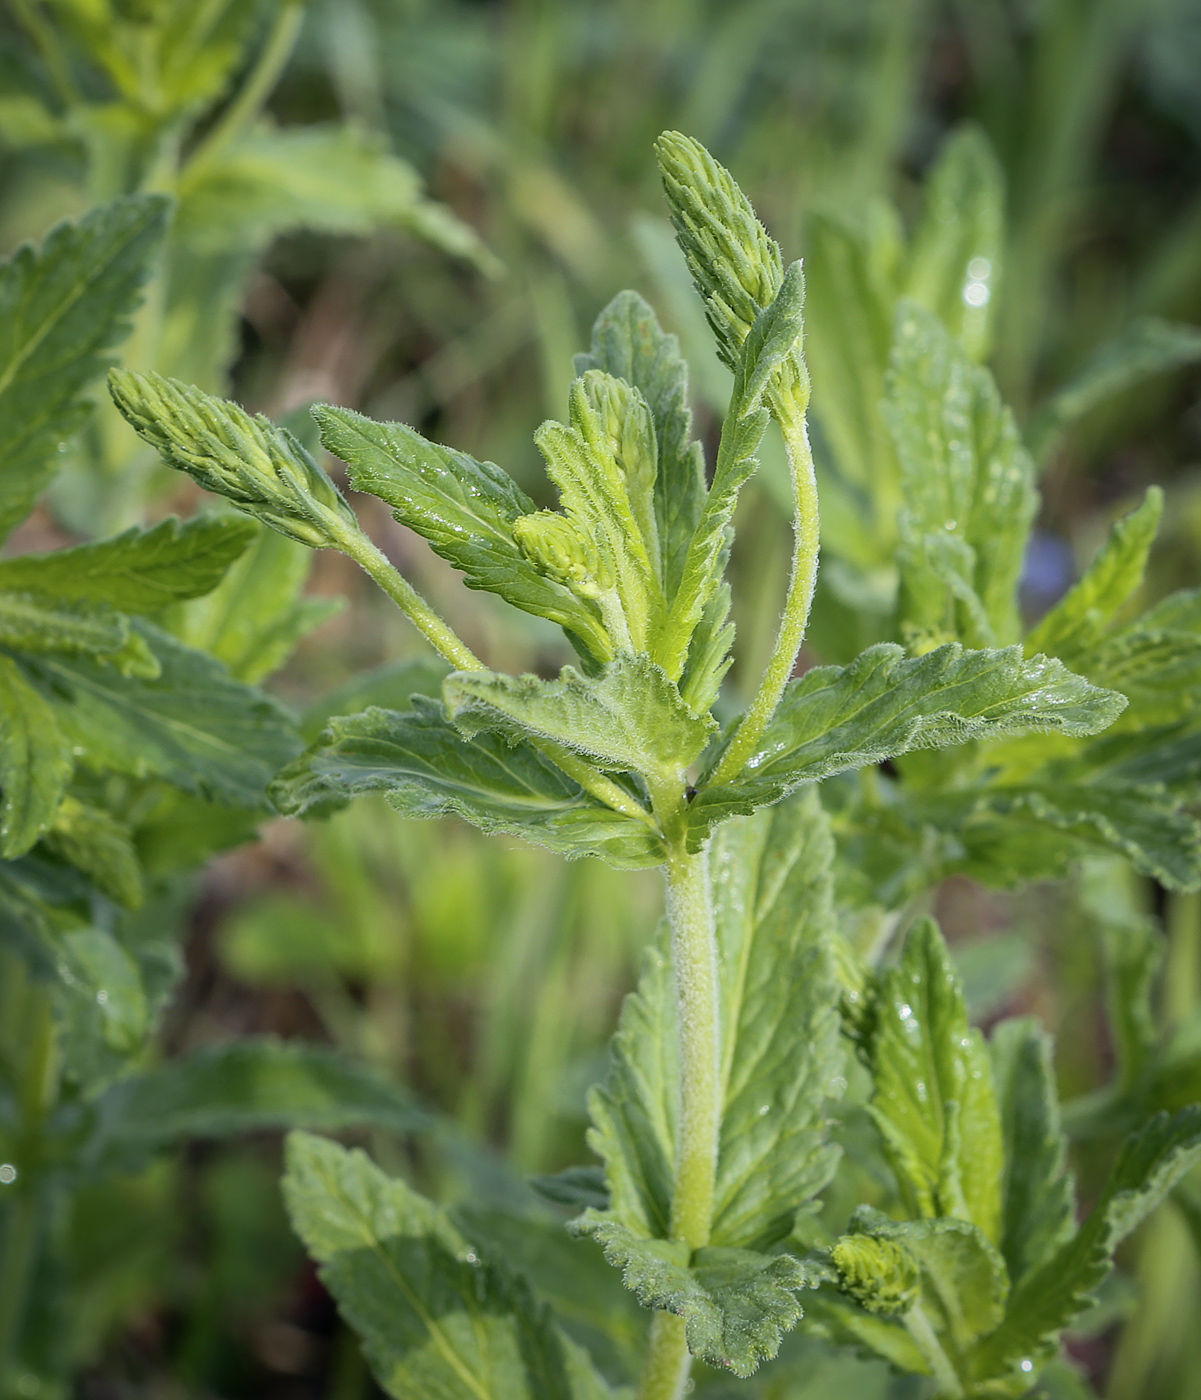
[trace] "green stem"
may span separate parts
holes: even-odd
[[[277,15],[270,35],[241,90],[206,136],[194,150],[184,170],[181,184],[192,178],[207,165],[223,153],[227,146],[258,116],[278,81],[292,53],[304,15],[304,0],[285,0]]]
[[[815,470],[802,409],[780,395],[772,403],[773,412],[782,429],[790,465],[794,505],[792,566],[785,606],[772,657],[763,674],[755,698],[742,719],[709,781],[713,784],[727,783],[737,776],[751,756],[773,714],[791,676],[805,635],[816,584],[819,548],[819,514]]]
[[[0,1400],[7,1400],[15,1391],[12,1374],[35,1261],[39,1216],[39,1198],[34,1190],[18,1185],[16,1196],[9,1205],[9,1220],[0,1257]]]
[[[440,655],[459,671],[486,671],[486,666],[388,560],[365,534],[351,529],[335,517],[322,515],[322,524],[329,529],[339,548],[357,562],[406,615]],[[609,807],[656,830],[655,818],[634,796],[567,747],[552,740],[542,738],[531,741],[587,792]]]
[[[653,1314],[647,1352],[637,1392],[637,1400],[679,1400],[686,1392],[691,1362],[685,1339],[684,1319],[665,1311],[658,1311]]]
[[[949,1400],[961,1400],[965,1393],[963,1386],[920,1304],[916,1302],[903,1319],[906,1327],[930,1368],[936,1384],[938,1395]]]
[[[1163,983],[1164,1018],[1169,1028],[1173,1028],[1191,1017],[1201,1002],[1201,891],[1170,894],[1167,921],[1169,948]]]

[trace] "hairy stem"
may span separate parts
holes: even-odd
[[[185,179],[194,175],[223,152],[226,148],[259,114],[277,83],[292,53],[304,15],[304,0],[288,0],[280,9],[266,42],[240,91],[208,134],[195,149],[185,168]]]
[[[963,1386],[935,1333],[933,1328],[920,1303],[915,1303],[904,1318],[905,1326],[930,1367],[934,1378],[940,1400],[961,1400],[965,1393]]]
[[[647,1353],[637,1391],[637,1400],[678,1400],[686,1393],[691,1361],[685,1339],[685,1325],[683,1319],[665,1311],[658,1311],[653,1314]]]
[[[762,676],[755,698],[740,723],[710,780],[714,784],[730,782],[748,761],[772,716],[794,668],[806,630],[816,584],[819,547],[819,518],[817,488],[812,455],[803,412],[782,398],[772,406],[782,430],[790,465],[794,503],[793,548],[790,579],[784,610],[772,657]]]
[[[323,517],[323,522],[333,533],[339,548],[357,562],[406,615],[441,656],[459,671],[484,671],[487,667],[389,561],[365,534]],[[534,739],[534,745],[586,791],[609,807],[654,829],[654,817],[635,797],[584,759],[559,743],[548,739]]]

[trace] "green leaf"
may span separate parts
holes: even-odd
[[[128,1076],[111,1086],[96,1102],[93,1133],[86,1150],[89,1160],[99,1163],[137,1157],[180,1139],[227,1137],[248,1132],[297,1127],[334,1131],[364,1124],[400,1133],[427,1130],[432,1120],[404,1092],[339,1053],[304,1043],[249,1037],[228,1044],[206,1048]]]
[[[639,1237],[613,1218],[589,1223],[588,1231],[600,1241],[609,1263],[623,1270],[623,1281],[645,1307],[666,1310],[684,1319],[688,1351],[711,1365],[729,1370],[739,1377],[751,1376],[762,1362],[776,1356],[783,1336],[804,1314],[796,1294],[817,1282],[803,1262],[787,1254],[769,1255],[743,1249],[707,1246],[691,1252],[684,1243]]]
[[[971,1222],[993,1243],[1001,1240],[1001,1178],[1003,1159],[1000,1117],[987,1052],[979,1031],[969,1027],[963,994],[936,924],[928,919],[919,923],[908,936],[901,963],[881,978],[873,1003],[873,1028],[868,1050],[875,1088],[871,1109],[910,1214],[922,1217],[952,1217]]]
[[[305,710],[301,726],[304,737],[311,743],[315,742],[329,723],[336,717],[357,714],[369,708],[400,710],[409,708],[412,695],[420,695],[436,700],[442,697],[443,683],[450,669],[447,663],[437,656],[417,656],[404,661],[395,662],[358,674]]]
[[[1116,1080],[1119,1090],[1130,1091],[1139,1083],[1159,1048],[1160,1034],[1154,1007],[1154,995],[1164,955],[1163,937],[1151,919],[1121,918],[1110,905],[1108,918],[1100,921],[1100,940],[1106,987],[1106,1006],[1116,1059]],[[1197,853],[1198,873],[1201,877],[1201,851],[1200,847]]]
[[[998,159],[982,130],[966,124],[946,139],[926,183],[923,215],[914,236],[905,276],[905,293],[936,316],[961,343],[970,361],[984,360],[990,344],[990,325],[999,275],[1004,229],[1004,178]]]
[[[500,467],[428,441],[403,423],[378,423],[345,409],[321,405],[313,409],[326,449],[346,462],[352,487],[378,496],[393,508],[395,518],[427,539],[436,552],[462,572],[469,587],[494,592],[518,608],[560,624],[592,654],[604,658],[613,652],[595,604],[578,596],[529,561],[514,537],[514,522],[535,512],[534,503]]]
[[[210,593],[256,536],[256,527],[243,516],[228,514],[223,516],[201,515],[184,522],[172,517],[147,530],[138,526],[110,539],[44,554],[26,554],[0,561],[0,590],[33,592],[68,601],[107,605],[125,612],[154,614],[170,604]]]
[[[1193,1105],[1172,1116],[1158,1114],[1125,1142],[1101,1197],[1078,1232],[1018,1284],[1011,1295],[1003,1322],[978,1349],[972,1366],[977,1380],[1010,1377],[1029,1386],[1032,1370],[1055,1353],[1059,1332],[1088,1307],[1089,1296],[1109,1273],[1115,1248],[1201,1158],[1201,1106]]]
[[[439,705],[415,695],[413,710],[403,713],[372,708],[363,714],[333,719],[321,740],[281,773],[271,791],[280,810],[290,814],[324,813],[367,791],[383,791],[396,809],[409,816],[431,817],[457,815],[486,831],[519,835],[570,856],[598,853],[617,866],[635,867],[661,864],[663,848],[645,825],[600,804],[529,744],[512,745],[499,735],[479,734],[469,742],[444,718]]]
[[[1148,316],[1132,323],[1120,336],[1100,347],[1072,379],[1053,396],[1028,428],[1031,450],[1041,459],[1046,459],[1057,445],[1064,431],[1091,411],[1148,378],[1201,360],[1201,329]]]
[[[86,413],[85,389],[110,363],[106,353],[125,336],[168,220],[169,202],[161,196],[135,196],[97,207],[76,223],[60,223],[37,249],[26,245],[0,267],[0,540],[26,515],[55,470],[58,446],[76,430]]]
[[[47,698],[65,740],[82,752],[89,767],[141,777],[159,777],[186,791],[229,805],[263,808],[267,783],[279,768],[296,754],[298,743],[291,721],[277,703],[231,678],[221,664],[182,645],[150,624],[139,620],[132,625],[161,667],[156,679],[123,675],[84,659],[47,656],[25,658],[24,670]]]
[[[271,674],[286,661],[301,638],[342,609],[344,599],[302,596],[314,560],[311,550],[273,530],[260,528],[250,548],[234,563],[214,590],[168,612],[165,623],[185,644],[209,653],[226,664],[237,679],[254,684]]]
[[[390,153],[380,136],[346,125],[305,124],[281,129],[264,123],[241,137],[215,160],[201,163],[193,176],[184,168],[177,237],[200,255],[261,250],[277,234],[300,229],[337,234],[366,234],[386,223],[403,227],[454,256],[470,260],[491,276],[500,270],[497,260],[486,250],[474,230],[424,195],[420,177],[411,165]]]
[[[107,812],[82,802],[68,794],[59,806],[53,824],[43,838],[45,847],[80,871],[103,893],[126,908],[135,909],[141,905],[144,894],[142,871],[129,828]]]
[[[99,1019],[102,1041],[109,1050],[127,1057],[140,1047],[148,1027],[148,1006],[139,968],[130,954],[109,932],[98,928],[85,928],[66,933],[60,942],[60,975],[70,992],[59,1000],[68,1002],[67,1015],[77,1019],[79,1011]],[[79,1037],[84,1028],[77,1025],[68,1030],[68,1034]],[[69,1005],[78,998],[82,998],[82,1008]]]
[[[664,671],[646,656],[622,652],[595,677],[584,677],[568,666],[556,681],[543,681],[531,675],[516,678],[492,672],[457,672],[448,677],[442,688],[447,708],[456,726],[470,738],[482,730],[494,730],[513,737],[538,736],[558,742],[608,767],[646,774],[677,773],[697,760],[716,725],[708,715],[696,716],[685,705]]]
[[[1030,528],[1038,507],[1033,461],[1022,445],[1012,414],[1004,407],[988,370],[975,367],[936,316],[905,300],[898,309],[884,411],[900,465],[904,507],[901,517],[901,617],[903,627],[918,637],[962,641],[975,647],[1012,643],[1020,633],[1017,591]]]
[[[1020,646],[991,651],[966,651],[952,643],[915,658],[906,658],[899,647],[883,643],[867,649],[849,667],[816,667],[789,685],[755,755],[735,782],[705,788],[703,777],[690,811],[690,824],[697,843],[713,823],[775,801],[797,787],[848,769],[871,765],[915,749],[934,748],[1034,731],[1076,735],[1094,733],[1110,724],[1126,705],[1123,696],[1098,688],[1067,671],[1059,661],[1043,657],[1023,661]],[[720,749],[710,761],[710,769],[720,758]]]
[[[104,603],[66,602],[36,594],[0,592],[0,645],[18,651],[85,656],[115,667],[123,674],[154,680],[158,673],[158,664],[142,638],[131,628],[129,619]]]
[[[1144,728],[1196,715],[1201,687],[1201,590],[1178,591],[1141,615],[1135,622],[1103,639],[1081,662],[1090,679],[1127,695],[1131,702],[1130,714],[1122,728]]]
[[[70,747],[58,726],[52,706],[27,679],[11,657],[0,655],[0,786],[3,806],[0,810],[0,856],[8,861],[28,850],[53,822],[73,767]]]
[[[289,1137],[284,1192],[294,1226],[320,1266],[320,1276],[363,1341],[365,1354],[381,1386],[397,1400],[436,1395],[441,1400],[599,1400],[610,1392],[580,1352],[565,1340],[545,1307],[537,1303],[524,1282],[484,1258],[440,1210],[400,1181],[382,1174],[361,1151],[348,1151],[330,1142],[297,1133]]]
[[[1074,1233],[1075,1197],[1072,1177],[1066,1170],[1067,1141],[1061,1125],[1052,1059],[1052,1038],[1031,1018],[1004,1020],[993,1032],[989,1044],[1000,1109],[1004,1150],[1003,1208],[1000,1247],[1014,1286],[1039,1267]]]
[[[721,989],[723,1110],[712,1235],[713,1245],[765,1249],[778,1245],[791,1231],[797,1210],[824,1187],[834,1172],[839,1151],[825,1139],[825,1100],[837,1097],[842,1060],[833,947],[836,936],[832,893],[833,841],[815,790],[771,810],[723,825],[712,842],[711,861]]]
[[[109,390],[119,411],[143,439],[158,451],[167,465],[191,475],[199,485],[218,494],[286,536],[314,548],[337,547],[346,533],[359,534],[357,518],[322,468],[293,435],[261,415],[251,416],[236,404],[155,373],[141,374],[114,369],[109,376]]]
[[[654,423],[657,448],[657,473],[655,483],[655,512],[660,551],[659,569],[666,601],[670,603],[679,585],[688,548],[700,517],[706,489],[702,445],[691,438],[691,415],[688,399],[688,366],[681,356],[677,336],[664,334],[650,305],[634,291],[624,291],[601,312],[593,328],[590,352],[576,357],[575,370],[581,376],[591,369],[601,370],[637,388],[650,409]]]
[[[1081,579],[1041,621],[1026,639],[1027,653],[1044,652],[1059,657],[1069,664],[1084,660],[1108,630],[1119,610],[1141,585],[1163,510],[1163,492],[1155,486],[1149,488],[1140,507],[1113,524],[1108,540]]]

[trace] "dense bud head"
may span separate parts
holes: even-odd
[[[833,1247],[831,1259],[839,1275],[839,1287],[868,1311],[880,1313],[896,1313],[905,1311],[916,1301],[918,1284],[918,1266],[908,1250],[894,1241],[865,1235],[849,1235],[841,1238]]]
[[[670,130],[659,137],[656,151],[676,233],[696,285],[704,301],[723,361],[736,369],[739,350],[759,313],[773,301],[783,279],[783,264],[779,248],[760,223],[750,203],[727,170],[697,141]]]
[[[332,544],[331,528],[340,525],[358,529],[357,519],[328,476],[292,435],[260,415],[251,415],[232,402],[211,397],[190,386],[158,375],[115,369],[109,375],[110,391],[118,409],[144,440],[157,448],[168,464],[191,475],[203,487],[224,497],[288,536],[315,548]]]
[[[514,537],[523,554],[539,571],[561,583],[583,592],[596,581],[597,563],[596,551],[576,524],[566,517],[553,511],[540,511],[518,518],[513,525]]]

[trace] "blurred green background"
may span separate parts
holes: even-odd
[[[734,172],[790,258],[850,232],[869,253],[848,275],[887,278],[889,250],[922,216],[924,179],[944,141],[970,123],[995,153],[997,265],[984,276],[995,308],[989,363],[1045,464],[1043,513],[1025,584],[1031,615],[1050,605],[1117,515],[1155,481],[1169,493],[1155,589],[1197,583],[1201,528],[1201,384],[1197,338],[1180,337],[1173,370],[1110,393],[1102,348],[1159,318],[1201,322],[1201,0],[323,0],[310,6],[185,0],[8,0],[0,33],[0,252],[113,194],[138,187],[174,190],[180,207],[167,259],[126,355],[280,418],[320,398],[356,407],[505,465],[544,498],[532,429],[564,409],[572,362],[598,309],[622,286],[643,290],[685,346],[701,425],[712,441],[728,388],[662,213],[650,145],[669,126],[698,137]],[[166,1054],[258,1031],[337,1044],[370,1061],[444,1116],[445,1130],[419,1149],[380,1139],[376,1155],[443,1195],[517,1193],[520,1178],[583,1160],[584,1098],[660,907],[658,882],[481,836],[453,823],[405,824],[382,804],[362,803],[322,826],[274,823],[257,843],[216,859],[166,912],[186,925],[187,977],[162,1027]],[[84,1396],[366,1397],[372,1390],[362,1362],[286,1226],[277,1191],[278,1142],[267,1138],[235,1147],[196,1145],[140,1176],[86,1192],[72,1211],[69,1290],[82,1321],[69,1339]],[[998,896],[957,878],[936,899],[980,1020],[1028,1008],[1058,1034],[1064,1097],[1085,1096],[1111,1074],[1102,944],[1163,918],[1170,937],[1162,1016],[1170,1028],[1201,1001],[1201,907],[1099,865],[1073,884]],[[1201,1393],[1201,1280],[1184,1221],[1165,1212],[1141,1236],[1074,1353],[1102,1396],[1186,1400]],[[317,622],[269,685],[318,725],[349,678],[417,655],[413,633],[343,557],[318,556],[306,588],[315,601],[300,620],[281,607],[279,653],[247,655],[201,609],[188,626],[250,679],[269,675],[296,636]],[[44,547],[197,504],[194,489],[162,472],[115,416],[104,413],[15,547]],[[540,624],[462,591],[452,571],[365,497],[355,502],[373,534],[489,664],[516,671],[544,665],[550,643]],[[781,465],[769,455],[740,508],[738,688],[770,648],[789,552]],[[780,1397],[906,1395],[876,1367],[798,1347],[804,1355],[782,1374]],[[871,608],[848,605],[854,581],[871,592],[868,566],[820,603],[810,650],[834,661],[869,639]],[[823,422],[821,358],[815,363],[818,463],[838,457],[837,415]],[[263,567],[301,576],[308,563],[275,540]],[[1098,363],[1086,411],[1076,414],[1061,391]],[[270,121],[230,156],[233,127],[262,110]],[[869,354],[857,390],[872,413]],[[953,194],[925,217],[955,221]]]

